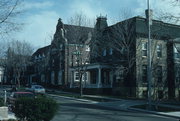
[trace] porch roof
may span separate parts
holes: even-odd
[[[69,69],[71,70],[75,70],[80,67],[80,69],[84,69],[82,70],[87,69],[85,70],[95,69],[102,68],[100,69],[105,68],[111,68],[113,67],[109,64],[105,63],[93,63],[91,64],[81,65],[78,67],[79,66],[74,66]]]

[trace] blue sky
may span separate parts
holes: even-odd
[[[32,45],[36,47],[36,48],[45,46],[49,44],[50,44],[52,38],[55,31],[56,23],[57,25],[58,18],[62,18],[63,22],[66,23],[68,19],[76,13],[83,12],[85,15],[93,20],[95,20],[98,15],[107,15],[108,21],[108,25],[113,24],[119,21],[119,16],[121,15],[122,11],[130,11],[131,15],[129,16],[138,16],[138,15],[142,16],[144,15],[144,11],[147,7],[147,5],[146,0],[24,0],[24,1],[21,6],[24,12],[21,15],[18,19],[20,22],[24,23],[24,25],[21,31],[17,33],[13,36],[15,39],[24,40],[29,42],[33,44]],[[167,11],[171,12],[175,14],[180,13],[180,8],[176,7],[172,7],[170,3],[168,2],[171,0],[151,0],[151,7],[155,12],[160,11]]]

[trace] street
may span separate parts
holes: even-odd
[[[90,102],[85,102],[69,99],[57,96],[53,96],[53,97],[59,104],[59,109],[56,115],[53,119],[52,121],[178,121],[178,119],[176,119],[165,117],[155,115],[151,114],[136,112],[121,110],[113,110],[113,109],[100,106],[97,104],[93,104]]]

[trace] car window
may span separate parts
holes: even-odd
[[[13,92],[10,96],[10,97],[14,97],[14,93]]]
[[[34,87],[37,89],[42,89],[44,87],[37,85]]]

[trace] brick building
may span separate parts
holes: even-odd
[[[45,63],[45,67],[46,73],[42,71],[34,72],[34,74],[41,73],[41,82],[65,88],[75,88],[79,87],[80,81],[79,83],[80,73],[83,71],[82,79],[83,89],[95,90],[100,89],[102,93],[107,90],[111,93],[123,96],[128,96],[142,98],[146,98],[147,94],[147,35],[148,31],[147,30],[146,19],[141,17],[134,17],[120,22],[110,26],[108,26],[106,17],[101,16],[97,18],[95,27],[93,28],[78,26],[63,24],[60,18],[58,22],[52,43],[49,46],[39,49],[43,51],[48,51],[44,55],[40,51],[36,51],[33,56],[34,59],[47,56],[46,61],[40,62],[41,66]],[[152,32],[152,60],[153,70],[152,87],[153,99],[170,98],[179,97],[179,71],[179,55],[177,50],[174,46],[179,46],[177,40],[180,36],[180,26],[166,23],[159,21],[153,20],[153,23],[151,27]],[[34,67],[37,68],[38,64]]]

